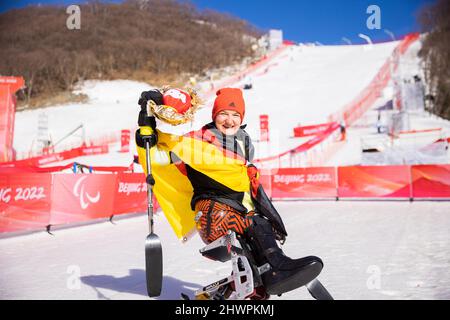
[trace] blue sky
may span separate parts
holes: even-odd
[[[398,37],[407,33],[420,30],[416,17],[419,9],[426,4],[436,2],[432,0],[299,0],[295,1],[279,0],[275,1],[271,0],[190,0],[201,9],[212,9],[234,15],[248,21],[262,30],[267,30],[271,28],[283,30],[284,38],[298,42],[319,42],[325,44],[344,44],[343,37],[347,38],[353,43],[361,43],[366,42],[357,35],[362,33],[371,37],[373,41],[383,41],[391,38],[385,30],[393,32],[394,36]],[[74,0],[13,0],[0,4],[0,12],[15,8],[23,7],[29,4],[79,4],[86,1]],[[370,5],[376,5],[380,8],[381,18],[381,29],[368,30],[366,23],[370,15],[366,11]],[[121,0],[112,0],[117,3]]]

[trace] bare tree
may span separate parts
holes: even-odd
[[[95,0],[81,6],[82,18],[81,30],[67,30],[66,25],[67,14],[63,6],[33,6],[0,14],[0,42],[2,46],[0,53],[0,75],[21,75],[25,77],[27,87],[25,97],[27,101],[36,96],[56,93],[71,89],[79,79],[127,77],[131,79],[143,77],[157,86],[156,80],[175,79],[182,74],[200,74],[209,68],[223,67],[240,61],[253,53],[245,39],[249,36],[258,36],[258,31],[246,22],[231,16],[209,11],[199,12],[191,3],[172,0],[128,0],[122,3],[105,3]]]
[[[426,97],[430,100],[430,111],[446,119],[450,119],[450,18],[450,1],[446,0],[438,0],[435,4],[424,7],[419,16],[419,20],[422,26],[423,30],[426,34],[419,54],[423,59],[425,63],[425,76],[429,89],[429,93]]]

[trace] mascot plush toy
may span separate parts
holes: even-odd
[[[180,125],[193,120],[194,115],[201,103],[201,102],[195,90],[189,89],[186,91],[179,89],[165,87],[160,90],[162,94],[162,103],[158,104],[153,100],[149,100],[147,104],[147,114],[152,114],[159,119],[174,126]]]

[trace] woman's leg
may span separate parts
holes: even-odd
[[[212,242],[227,234],[228,230],[231,230],[238,234],[243,235],[246,229],[250,226],[252,213],[245,215],[238,212],[233,208],[229,206],[213,200],[201,200],[196,203],[197,220],[196,221],[197,229],[202,240],[207,244]]]
[[[254,253],[254,257],[259,266],[269,263],[272,268],[262,275],[262,280],[269,294],[280,294],[295,289],[308,283],[318,276],[323,267],[323,263],[321,259],[314,256],[310,256],[298,259],[292,259],[286,256],[282,250],[278,247],[272,227],[269,221],[263,217],[256,215],[252,218],[253,222],[246,232],[246,238]]]

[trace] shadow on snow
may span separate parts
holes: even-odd
[[[105,299],[109,300],[108,294],[103,293],[98,289],[106,289],[116,291],[122,293],[127,293],[147,296],[145,271],[141,269],[129,269],[129,275],[122,277],[116,277],[108,275],[89,275],[80,277],[81,281],[85,284],[93,288],[97,293],[98,299]],[[163,276],[162,291],[160,296],[154,298],[160,300],[176,300],[180,299],[180,294],[183,293],[187,294],[191,298],[195,295],[195,291],[202,287],[201,285],[194,283],[187,282],[168,276]]]

